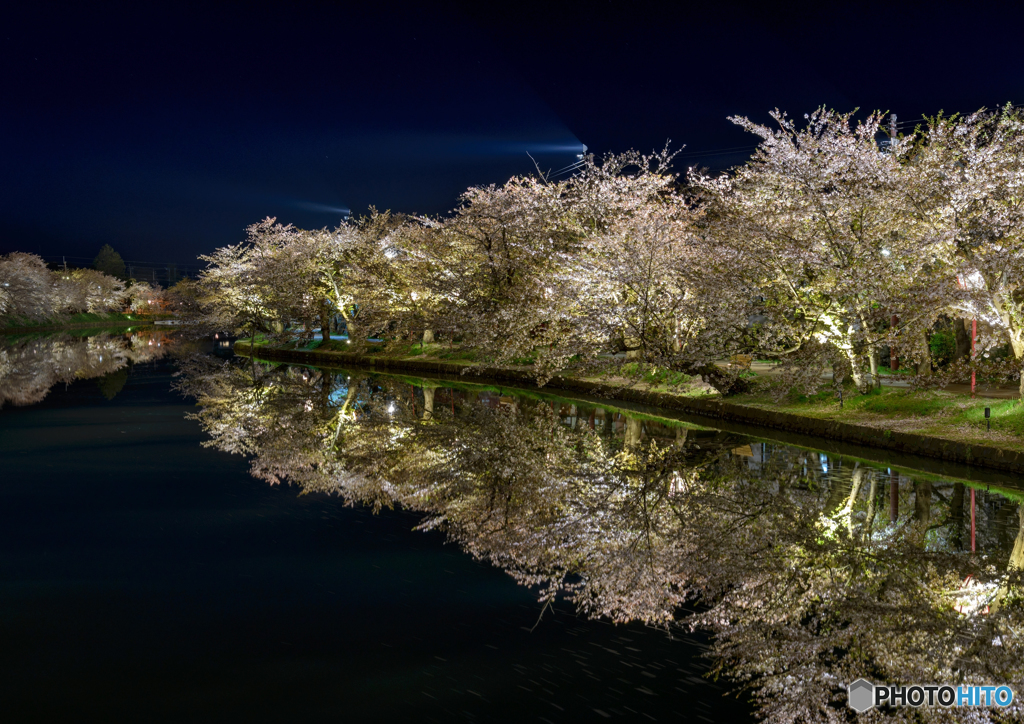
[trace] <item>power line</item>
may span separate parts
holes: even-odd
[[[741,146],[692,152],[675,154],[678,157],[689,157],[711,155],[721,155],[730,152],[734,152],[752,150],[758,149],[758,145],[744,145],[746,146]]]

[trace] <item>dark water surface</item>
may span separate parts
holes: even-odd
[[[663,410],[493,386],[469,379],[432,379],[272,364],[232,357],[230,343],[142,329],[115,334],[27,336],[0,340],[0,721],[359,721],[754,721],[754,705],[774,723],[856,721],[845,687],[860,677],[893,684],[1012,685],[1018,697],[1009,709],[972,710],[972,722],[1001,722],[1024,719],[1024,494],[1013,476],[824,442],[740,428],[713,429]],[[963,711],[935,708],[883,713],[879,720],[955,722]],[[669,630],[609,620],[671,622]],[[730,678],[719,683],[708,674],[715,664]]]
[[[265,483],[250,478],[247,461],[200,445],[209,437],[184,415],[195,408],[170,389],[173,363],[161,360],[134,365],[121,390],[109,401],[94,379],[58,385],[37,405],[0,408],[0,692],[5,721],[581,721],[585,720],[750,721],[751,707],[706,678],[701,642],[636,624],[618,626],[577,616],[571,604],[561,603],[533,629],[541,609],[533,592],[490,565],[475,561],[437,532],[414,532],[418,513],[345,508],[338,498]]]

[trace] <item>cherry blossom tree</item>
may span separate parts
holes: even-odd
[[[905,191],[909,172],[905,159],[915,146],[911,139],[892,138],[886,153],[881,151],[875,138],[881,131],[882,115],[875,113],[854,125],[851,115],[821,110],[807,116],[803,128],[778,110],[772,113],[778,127],[773,129],[736,116],[729,120],[763,139],[751,161],[731,174],[713,178],[694,172],[691,181],[708,195],[713,221],[709,232],[718,243],[754,266],[757,275],[754,281],[763,300],[758,311],[764,317],[759,344],[763,352],[782,356],[804,349],[815,339],[823,352],[834,348],[848,360],[856,386],[866,389],[865,362],[882,335],[876,333],[879,318],[897,309],[906,319],[939,314],[943,298],[929,277],[930,241]]]
[[[145,313],[156,311],[154,305],[159,305],[161,289],[152,287],[148,282],[134,282],[127,291],[127,303],[132,312],[137,313]]]
[[[53,312],[51,294],[51,275],[43,260],[38,255],[17,252],[0,257],[0,287],[4,290],[6,313],[7,319],[16,318],[38,321],[48,318]]]
[[[937,117],[929,121],[925,137],[917,147],[910,169],[913,173],[908,187],[918,213],[926,220],[933,235],[937,255],[959,281],[962,292],[951,298],[947,306],[967,317],[979,320],[982,349],[1008,343],[1018,361],[1024,360],[1024,209],[1020,193],[1024,183],[1024,114],[1009,107],[995,114],[981,111],[966,117]],[[1024,374],[1020,386],[1024,391]]]
[[[728,390],[734,383],[727,371],[715,366],[714,362],[749,348],[749,318],[755,289],[750,286],[744,258],[716,245],[706,232],[707,222],[703,205],[678,189],[678,178],[668,170],[673,157],[667,148],[658,154],[644,155],[633,152],[586,160],[580,173],[568,185],[566,196],[571,199],[570,213],[574,214],[585,242],[580,258],[568,262],[558,288],[574,307],[573,333],[565,337],[578,342],[566,350],[576,359],[592,359],[609,348],[609,340],[626,351],[627,359],[643,361],[653,366],[705,375]]]
[[[198,301],[203,311],[202,324],[213,329],[270,333],[283,326],[276,301],[281,295],[279,285],[263,273],[268,255],[278,246],[277,240],[290,234],[293,227],[276,224],[273,218],[247,228],[247,241],[235,245],[219,248],[212,254],[198,257],[208,265],[200,274]],[[302,294],[304,290],[287,289],[285,293]]]
[[[85,303],[86,311],[93,313],[103,313],[122,309],[125,302],[126,291],[124,282],[100,271],[89,269],[79,269],[70,272],[71,279],[80,286]]]
[[[50,294],[52,311],[56,314],[73,314],[87,311],[88,307],[85,286],[69,272],[63,270],[51,272],[51,283]]]

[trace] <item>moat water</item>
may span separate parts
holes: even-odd
[[[573,400],[455,380],[424,380],[266,364],[235,358],[219,342],[182,343],[166,333],[135,332],[80,338],[58,336],[0,341],[0,619],[1,695],[11,720],[282,721],[753,721],[756,706],[792,706],[787,697],[818,697],[817,710],[841,707],[837,686],[859,666],[849,652],[856,641],[861,661],[888,656],[911,675],[1017,677],[1019,602],[1012,566],[1021,546],[1019,494],[1006,476],[955,477],[732,431],[599,401]],[[925,633],[935,644],[904,643],[900,633]],[[737,686],[754,671],[754,690]]]

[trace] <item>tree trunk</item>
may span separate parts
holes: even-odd
[[[635,418],[625,417],[624,445],[628,449],[635,449],[640,445],[642,432],[642,420]]]
[[[639,359],[641,356],[641,342],[640,338],[626,336],[624,339],[624,344],[626,348],[626,359]]]
[[[841,510],[841,506],[846,502],[849,496],[839,481],[834,478],[828,481],[830,486],[829,495],[824,507],[824,515],[831,516]],[[854,468],[859,467],[859,463],[856,463]]]
[[[856,464],[852,478],[850,491],[845,505],[843,509],[843,515],[846,519],[847,529],[851,536],[854,534],[853,514],[853,509],[859,496],[863,483],[865,469]]]
[[[991,528],[999,532],[1000,538],[1003,538],[1013,527],[1010,521],[1011,517],[1016,518],[1018,514],[1018,504],[1008,501],[1004,501],[1003,505],[998,510],[992,520]]]
[[[330,402],[330,396],[333,391],[334,375],[325,370],[321,370],[320,384],[321,402],[321,409],[325,411],[328,407]]]
[[[425,345],[434,343],[435,339],[434,335],[433,330],[429,329],[424,329],[422,341],[422,344]]]
[[[880,387],[880,377],[878,373],[878,360],[877,349],[873,346],[869,348],[869,365],[872,384],[875,386]]]
[[[1021,570],[1024,569],[1024,506],[1018,506],[1018,531],[1015,539],[1015,543],[1010,556],[1008,568]]]
[[[932,365],[931,352],[929,342],[929,336],[927,331],[924,332],[924,347],[923,358],[919,361],[917,372],[919,376],[930,376],[932,373]]]
[[[327,300],[325,299],[321,301],[320,310],[321,332],[322,341],[326,342],[330,340],[331,326],[331,320],[330,309]]]
[[[952,322],[956,348],[952,362],[970,355],[970,334],[963,318],[955,318]]]
[[[914,487],[915,493],[914,512],[913,516],[916,530],[914,534],[914,538],[917,545],[923,548],[925,543],[925,537],[930,523],[931,515],[932,493],[931,483],[927,481],[914,481]]]
[[[870,539],[874,520],[877,513],[878,477],[875,471],[872,471],[867,514],[861,533],[861,540]]]
[[[1019,524],[1014,546],[1011,552],[1008,564],[1008,571],[1015,571],[1024,570],[1024,506],[1018,506],[1018,516]],[[1008,585],[1005,582],[1000,588],[991,607],[993,613],[1000,609],[1009,591]]]
[[[949,514],[953,530],[951,538],[951,542],[955,550],[962,550],[963,546],[964,512],[964,483],[954,483],[949,506]]]
[[[422,389],[424,397],[424,407],[423,420],[428,421],[433,419],[434,403],[435,389],[431,387],[423,387]]]
[[[868,392],[867,384],[863,372],[863,354],[859,354],[851,350],[847,350],[846,354],[850,362],[851,368],[851,375],[854,383],[859,392],[864,393]]]
[[[349,343],[354,343],[356,331],[354,323],[351,316],[345,310],[344,306],[340,306],[340,311],[346,326],[346,332]]]

